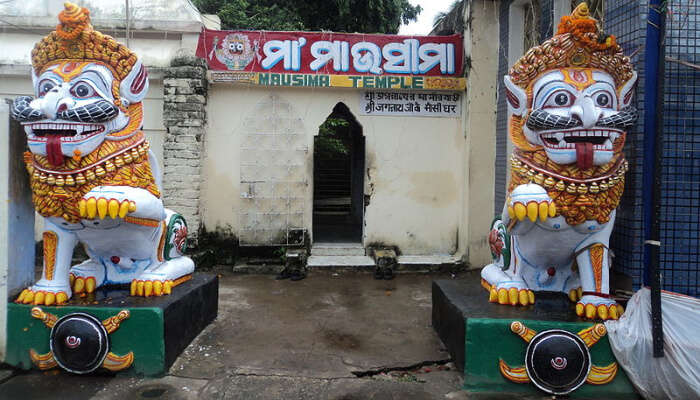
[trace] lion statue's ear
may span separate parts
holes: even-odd
[[[527,95],[524,89],[513,83],[509,75],[504,75],[504,81],[506,88],[506,93],[509,113],[519,116],[523,116],[526,112],[527,108]]]
[[[630,106],[633,97],[635,85],[637,81],[638,76],[636,71],[633,71],[632,77],[625,83],[624,83],[620,89],[619,98],[620,110]]]
[[[146,95],[149,87],[148,76],[146,68],[141,61],[137,61],[129,73],[122,81],[120,85],[120,97],[127,101],[131,104],[141,102]]]

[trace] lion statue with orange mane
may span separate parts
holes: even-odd
[[[43,247],[43,271],[41,279],[20,293],[17,303],[44,305],[63,304],[75,294],[91,293],[100,286],[110,284],[131,284],[131,295],[145,296],[169,294],[174,286],[190,278],[194,268],[194,261],[182,255],[186,247],[187,227],[182,216],[163,207],[158,164],[142,131],[143,115],[142,101],[149,89],[146,68],[131,50],[92,28],[88,10],[66,2],[56,29],[37,43],[32,51],[32,77],[36,98],[22,96],[15,99],[11,108],[12,117],[21,123],[26,133],[29,150],[25,155],[35,209],[44,218]],[[83,244],[89,259],[79,265],[71,266],[73,250],[78,241]]]
[[[634,125],[638,114],[631,104],[637,74],[613,36],[604,35],[590,16],[587,5],[583,2],[570,15],[562,18],[555,36],[528,50],[504,78],[509,113],[509,135],[515,149],[511,158],[511,175],[503,214],[495,219],[488,238],[494,261],[481,270],[482,284],[489,292],[491,302],[516,306],[533,304],[537,291],[564,292],[576,305],[576,314],[589,319],[617,319],[623,311],[610,295],[609,284],[610,252],[608,246],[618,204],[623,191],[627,163],[622,153],[627,129]]]

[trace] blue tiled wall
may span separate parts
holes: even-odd
[[[697,64],[700,60],[700,33],[698,27],[700,8],[697,1],[677,0],[669,3],[670,12],[667,18],[663,116],[664,120],[663,143],[661,150],[661,246],[660,266],[662,273],[662,285],[664,289],[697,296],[700,273],[700,177],[700,71],[677,61]],[[644,51],[646,27],[646,1],[630,0],[614,1],[614,7],[606,7],[605,30],[616,35],[626,54],[631,55],[639,75],[636,104],[641,113],[637,126],[629,131],[625,152],[630,162],[625,188],[610,246],[616,254],[614,268],[631,276],[637,288],[643,284],[643,268],[642,191],[652,189],[641,187],[643,163],[655,160],[643,160],[643,141]]]

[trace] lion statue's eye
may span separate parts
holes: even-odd
[[[551,94],[547,99],[544,105],[545,108],[552,107],[567,107],[572,105],[574,100],[574,96],[566,90],[560,90]]]
[[[75,96],[79,98],[84,98],[91,97],[95,95],[95,90],[88,84],[84,82],[79,82],[73,86],[70,92]]]
[[[39,97],[43,96],[56,86],[56,85],[53,81],[46,79],[41,81],[38,87],[39,88],[38,93]]]
[[[594,100],[596,105],[600,107],[610,107],[612,102],[611,99],[610,95],[607,93],[603,92],[594,95]]]
[[[567,104],[569,102],[568,97],[566,94],[561,93],[557,95],[556,95],[554,99],[555,103],[558,105],[563,106]]]

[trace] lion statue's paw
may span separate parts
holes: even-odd
[[[22,291],[15,301],[15,303],[22,304],[45,305],[45,306],[62,305],[67,302],[71,295],[71,291],[70,287],[63,285],[56,285],[55,282],[51,282],[46,280],[40,280],[37,284]]]
[[[172,293],[172,288],[191,279],[192,275],[186,275],[177,279],[171,280],[146,280],[136,279],[132,280],[130,287],[130,295],[133,296],[146,297],[168,295]]]
[[[511,278],[497,281],[493,284],[489,283],[489,274],[484,275],[482,270],[482,275],[481,284],[489,293],[489,302],[505,305],[518,306],[525,306],[534,304],[535,300],[534,292],[528,288],[524,282],[520,280]],[[496,271],[504,274],[501,270]],[[483,270],[487,270],[488,266]],[[496,267],[491,263],[494,268]]]
[[[512,192],[509,199],[507,209],[508,215],[511,220],[516,219],[521,222],[527,217],[533,224],[538,218],[543,222],[556,215],[556,206],[543,187],[536,184],[524,184],[516,187]]]
[[[579,288],[573,288],[569,290],[568,295],[569,298],[571,302],[575,303],[579,301],[582,297],[582,287],[577,287]]]
[[[585,295],[576,303],[576,314],[583,318],[593,320],[617,320],[624,312],[624,308],[613,300],[611,299],[593,295]]]
[[[169,260],[151,269],[147,269],[137,278],[132,281],[130,287],[130,295],[145,297],[167,295],[171,293],[172,288],[191,279],[194,268],[194,263],[189,257],[181,256]]]

